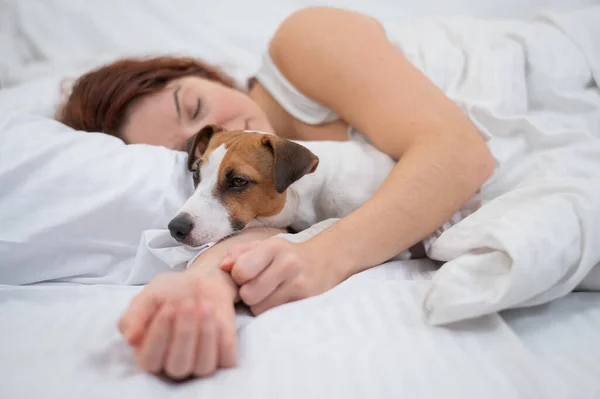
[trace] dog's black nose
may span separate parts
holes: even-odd
[[[192,230],[194,225],[192,219],[189,215],[184,213],[179,215],[172,219],[168,225],[168,228],[173,238],[182,243],[188,235]]]

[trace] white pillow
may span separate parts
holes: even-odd
[[[120,139],[100,133],[78,132],[44,115],[54,112],[51,99],[56,97],[56,87],[47,82],[37,83],[0,92],[0,110],[12,102],[22,104],[30,113],[2,113],[0,119],[0,284],[25,284],[55,280],[82,283],[138,284],[146,282],[158,272],[184,266],[197,250],[181,247],[169,235],[165,227],[194,188],[186,166],[187,154],[161,147],[142,145],[125,145]]]
[[[61,78],[57,76],[40,78],[19,85],[14,87],[4,88],[0,91],[0,109],[5,117],[12,113],[37,115],[40,116],[53,117],[60,97]]]

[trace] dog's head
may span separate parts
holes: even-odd
[[[177,240],[188,245],[195,246],[219,240],[243,229],[255,219],[277,215],[285,207],[286,191],[289,186],[306,174],[314,172],[319,162],[318,158],[304,146],[270,134],[247,131],[227,131],[215,125],[208,125],[190,139],[187,144],[188,160],[188,168],[193,174],[195,191],[168,225],[171,235]]]

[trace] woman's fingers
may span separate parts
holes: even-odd
[[[244,303],[249,306],[253,306],[263,301],[277,289],[282,283],[291,278],[297,273],[299,262],[294,256],[284,255],[275,259],[270,266],[265,269],[255,278],[240,287],[239,294]]]
[[[196,362],[194,370],[194,375],[199,376],[206,376],[211,374],[217,369],[217,331],[216,320],[212,306],[204,304],[202,306],[200,331],[196,356]]]
[[[249,306],[252,313],[257,316],[272,308],[289,302],[294,300],[292,286],[293,283],[285,282],[278,287],[274,292],[262,301],[253,306]]]
[[[196,349],[199,329],[200,330],[198,312],[192,300],[186,300],[181,305],[175,321],[171,342],[166,361],[165,368],[166,375],[176,379],[181,379],[192,374],[194,367]]]
[[[234,367],[236,363],[236,335],[234,314],[217,317],[212,306],[207,304],[200,305],[202,310],[199,312],[192,301],[188,300],[183,303],[178,310],[171,304],[165,304],[157,313],[155,318],[151,321],[149,329],[138,352],[138,362],[143,369],[149,372],[156,373],[163,371],[170,377],[176,379],[182,379],[192,374],[196,376],[209,376],[219,367]]]
[[[223,271],[230,272],[237,258],[241,255],[253,249],[258,246],[261,241],[253,241],[246,243],[239,244],[232,248],[227,255],[222,261],[220,266]]]
[[[175,310],[173,306],[169,304],[165,304],[158,312],[156,316],[150,324],[149,329],[137,354],[138,362],[142,368],[149,372],[156,373],[162,370],[171,337],[171,332],[173,325],[173,319],[175,314]]]
[[[253,249],[240,255],[236,260],[231,270],[232,279],[240,286],[255,278],[266,268],[271,264],[277,254],[288,242],[283,239],[274,238],[262,242]]]
[[[136,346],[140,344],[144,334],[152,318],[160,307],[160,301],[151,293],[146,293],[142,292],[133,299],[129,308],[119,321],[119,329],[123,335],[127,343],[132,346]]]
[[[131,345],[135,347],[138,365],[144,370],[154,373],[163,372],[171,378],[180,379],[191,375],[206,376],[213,374],[218,367],[234,367],[236,363],[236,338],[235,309],[231,298],[227,291],[230,287],[217,280],[208,279],[201,284],[193,283],[181,276],[181,279],[162,280],[155,284],[152,290],[145,290],[133,300],[129,308],[119,321],[119,329]]]

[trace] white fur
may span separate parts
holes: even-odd
[[[371,197],[386,178],[396,164],[394,160],[368,143],[350,140],[346,142],[310,141],[298,142],[319,157],[319,165],[314,173],[306,175],[290,186],[287,191],[286,203],[283,210],[277,215],[259,220],[264,225],[283,228],[289,226],[301,233],[294,235],[285,234],[281,236],[293,242],[303,241],[320,231],[324,230],[362,205]],[[411,253],[407,250],[397,255],[394,259],[411,259]]]
[[[186,213],[190,215],[194,223],[194,227],[186,241],[190,245],[197,245],[217,241],[231,234],[232,232],[228,210],[215,196],[218,180],[218,175],[221,163],[227,151],[223,144],[214,150],[209,156],[207,161],[202,166],[200,172],[200,182],[193,194],[185,203],[178,213]]]
[[[342,142],[322,141],[303,141],[297,143],[306,147],[319,157],[319,164],[315,172],[304,176],[288,188],[285,208],[277,215],[259,220],[264,224],[275,227],[292,227],[295,231],[300,231],[327,219],[344,217],[359,207],[371,197],[390,172],[395,165],[395,161],[369,144],[353,141]]]
[[[257,218],[245,227],[266,226],[282,228],[291,227],[297,231],[302,231],[317,223],[330,219],[336,219],[344,217],[365,203],[374,193],[395,165],[395,161],[369,144],[356,141],[339,142],[325,141],[303,141],[297,143],[306,147],[319,157],[319,164],[315,172],[304,176],[287,189],[285,206],[280,213],[271,217]],[[201,181],[194,193],[179,211],[190,214],[194,222],[194,227],[188,240],[192,246],[221,239],[233,233],[227,209],[215,196],[220,165],[228,150],[222,145],[212,152],[200,172]]]

